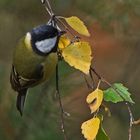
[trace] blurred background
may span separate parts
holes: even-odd
[[[54,140],[63,139],[63,136],[60,130],[60,116],[58,102],[55,96],[55,77],[49,82],[29,90],[28,98],[26,103],[23,117],[21,118],[15,107],[16,93],[10,88],[9,77],[12,60],[12,55],[13,49],[16,45],[19,39],[28,31],[39,24],[46,23],[49,18],[39,0],[21,0],[23,1],[15,0],[0,0],[0,140],[45,140],[49,139]],[[93,57],[94,55],[93,64],[99,73],[112,83],[116,82],[120,82],[127,86],[132,94],[132,98],[135,100],[136,104],[131,107],[135,118],[138,119],[140,116],[140,63],[140,1],[138,0],[84,0],[52,0],[51,3],[54,10],[57,15],[68,16],[76,15],[82,19],[87,25],[92,35],[90,38],[85,38],[90,42],[93,47]],[[90,118],[90,111],[85,102],[88,91],[82,74],[70,67],[62,61],[59,66],[60,68],[60,89],[63,100],[63,104],[66,111],[70,113],[71,117],[66,117],[66,127],[68,139],[79,140],[84,140],[80,128],[82,122]],[[125,140],[129,139],[128,138],[129,116],[126,105],[120,103],[115,105],[111,103],[106,104],[110,109],[113,115],[109,117],[104,113],[104,127],[111,140],[116,140],[120,139]],[[135,126],[133,129],[132,140],[140,140],[140,126]],[[108,88],[104,85],[101,85],[103,89]]]

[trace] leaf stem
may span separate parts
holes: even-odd
[[[120,89],[115,88],[114,86],[101,76],[100,77],[100,73],[99,75],[95,69],[91,67],[91,69],[95,74],[98,78],[100,80],[105,83],[112,88],[115,92],[119,94],[119,96],[121,96],[124,101],[125,101],[124,97],[120,94],[118,90]],[[120,91],[120,92],[121,92],[122,91]]]
[[[118,93],[122,98],[124,100],[128,110],[130,118],[129,125],[129,129],[128,134],[129,132],[128,136],[129,134],[128,138],[130,138],[127,140],[131,140],[132,138],[132,128],[134,120],[133,115],[128,102],[126,102],[123,96],[121,96],[118,90],[120,89],[113,87],[113,85],[106,80],[101,76],[100,77],[100,73],[99,75],[95,69],[91,67],[90,69],[91,69],[98,78],[100,80],[105,83],[109,86],[115,91],[117,92],[115,93]]]
[[[102,81],[101,80],[100,78],[97,86],[97,89],[99,89],[99,87]]]
[[[140,119],[136,120],[133,121],[133,125],[137,125],[140,124]]]
[[[58,16],[57,14],[56,18],[60,19],[64,19],[66,18],[62,16]]]
[[[66,30],[75,38],[73,39],[79,40],[80,37],[76,36],[68,27],[67,25],[63,23],[59,17],[61,16],[57,16],[55,17],[56,19],[65,29]]]

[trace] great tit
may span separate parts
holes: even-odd
[[[20,40],[18,44],[15,48],[13,55],[13,61],[11,73],[10,78],[10,82],[13,89],[18,93],[17,98],[16,106],[21,115],[22,115],[24,106],[24,104],[28,88],[35,86],[41,83],[46,80],[48,80],[55,70],[57,63],[58,59],[57,54],[57,49],[59,38],[63,33],[64,32],[60,31],[56,28],[54,26],[45,24],[46,25],[41,25],[35,28],[34,28],[29,32],[27,32],[25,36]]]

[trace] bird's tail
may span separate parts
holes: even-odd
[[[22,116],[24,107],[25,100],[27,92],[27,89],[23,89],[18,92],[16,105],[17,109],[20,113],[21,117]]]

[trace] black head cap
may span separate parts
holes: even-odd
[[[60,35],[60,31],[51,25],[47,25],[48,24],[44,25],[41,25],[36,27],[32,29],[30,33],[31,35],[31,41],[33,50],[38,54],[44,56],[45,54],[45,56],[52,52],[56,52],[57,50],[57,46],[59,38],[61,34]],[[49,45],[48,41],[51,40],[50,44]],[[51,41],[54,40],[54,42]]]
[[[40,41],[45,39],[52,38],[56,36],[58,36],[59,33],[57,29],[50,25],[46,25],[48,24],[44,25],[41,25],[36,27],[32,29],[31,33],[32,39],[33,42]]]

